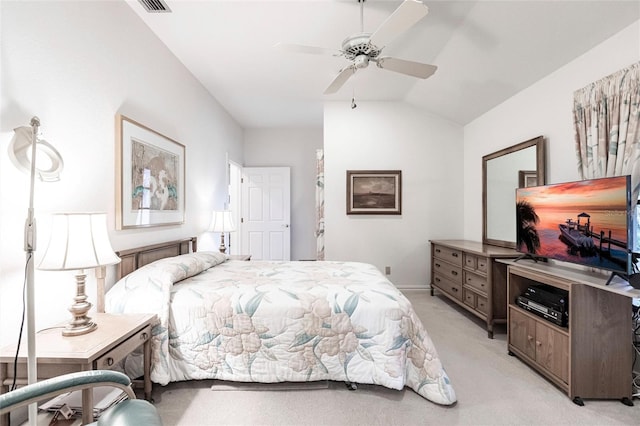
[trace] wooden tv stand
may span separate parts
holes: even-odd
[[[640,292],[627,285],[621,284],[604,285],[607,280],[606,275],[549,264],[538,264],[528,260],[502,261],[508,265],[507,280],[508,322],[507,326],[509,355],[514,355],[536,370],[564,391],[577,405],[584,405],[583,399],[620,399],[624,404],[632,406],[632,297],[638,297]],[[562,327],[517,305],[516,300],[529,286],[542,284],[568,291],[568,325]]]

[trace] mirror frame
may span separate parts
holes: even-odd
[[[515,248],[515,240],[511,241],[491,239],[487,237],[487,162],[492,159],[508,155],[521,150],[532,147],[536,147],[536,167],[537,185],[542,185],[546,184],[545,178],[546,174],[545,165],[545,145],[543,136],[540,136],[526,141],[483,156],[482,161],[483,186],[482,195],[482,216],[483,226],[482,243],[490,245],[509,248]],[[515,213],[515,205],[514,207],[514,215]]]

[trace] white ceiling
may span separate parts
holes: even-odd
[[[272,47],[279,42],[339,49],[344,38],[360,31],[360,5],[357,0],[165,0],[172,12],[151,14],[145,11],[137,0],[125,0],[158,37],[244,128],[322,126],[324,100],[341,100],[349,103],[354,94],[356,100],[397,101],[403,100],[442,117],[463,125],[572,60],[640,18],[640,1],[548,0],[423,1],[429,8],[429,14],[409,30],[394,40],[384,50],[384,55],[437,65],[438,69],[430,79],[420,80],[371,66],[356,73],[338,93],[328,96],[322,92],[348,62],[345,58],[285,52]],[[401,1],[367,0],[364,6],[364,30],[371,33],[400,5]]]

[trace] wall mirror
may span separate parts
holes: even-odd
[[[483,165],[483,243],[496,246],[515,248],[516,236],[515,189],[519,187],[545,185],[545,159],[544,138],[540,136],[535,138],[484,156]]]

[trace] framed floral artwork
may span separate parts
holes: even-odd
[[[184,223],[185,211],[185,146],[123,115],[116,115],[116,229],[122,229],[148,227],[167,225],[176,225]]]

